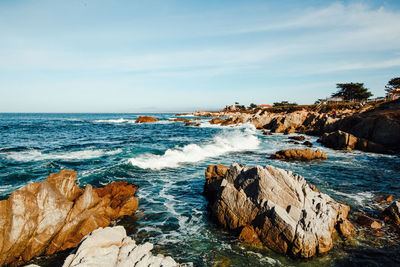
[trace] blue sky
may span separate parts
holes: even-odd
[[[309,104],[336,91],[335,84],[346,82],[364,82],[375,96],[384,96],[384,85],[392,78],[400,76],[400,1],[172,1],[40,1],[0,0],[0,112],[116,112],[189,111],[199,109],[218,109],[237,101],[243,104],[270,104],[280,100],[295,101],[300,104]]]

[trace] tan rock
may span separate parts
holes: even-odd
[[[224,119],[220,118],[215,118],[209,121],[210,124],[222,124],[220,123],[224,122]]]
[[[272,159],[293,160],[308,161],[316,159],[327,159],[327,157],[325,153],[318,149],[314,151],[308,148],[306,149],[291,149],[281,150],[270,156],[271,160]]]
[[[367,216],[363,214],[360,214],[357,218],[356,223],[361,226],[366,227],[373,229],[378,229],[382,228],[382,224]]]
[[[0,201],[0,265],[13,264],[19,264],[44,253],[49,254],[76,246],[85,235],[98,228],[108,226],[110,222],[124,215],[130,215],[137,209],[138,201],[134,195],[138,187],[123,181],[113,183],[103,188],[94,189],[89,185],[83,190],[77,187],[76,182],[77,173],[72,170],[63,170],[56,174],[52,174],[43,182],[30,184],[19,190],[14,191],[7,200]]]
[[[215,166],[209,168],[207,172],[207,181],[205,187],[206,196],[212,215],[224,228],[240,232],[239,238],[243,241],[253,240],[256,244],[258,239],[264,245],[277,252],[287,254],[298,257],[307,258],[319,253],[323,253],[330,250],[333,246],[333,235],[336,231],[336,227],[342,228],[343,235],[348,236],[352,234],[351,223],[346,220],[350,207],[337,202],[325,194],[314,191],[313,186],[306,183],[303,177],[272,166],[250,168],[233,163],[224,175],[213,175]],[[211,183],[209,177],[214,177]]]
[[[139,123],[143,123],[156,122],[159,120],[155,118],[150,116],[139,116],[139,118],[134,122]]]

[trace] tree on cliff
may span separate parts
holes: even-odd
[[[296,106],[299,104],[295,103],[290,103],[287,101],[283,101],[279,102],[274,102],[273,105],[274,107],[289,106]]]
[[[343,97],[345,101],[346,100],[350,100],[354,101],[359,100],[365,100],[374,95],[370,92],[369,92],[367,88],[365,88],[363,83],[344,83],[342,84],[340,83],[335,86],[339,89],[336,93],[332,94],[332,97]]]
[[[392,79],[387,83],[388,84],[384,87],[387,88],[384,90],[388,92],[395,89],[400,88],[400,77],[397,77]]]

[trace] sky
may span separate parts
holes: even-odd
[[[377,97],[384,96],[386,83],[392,78],[400,76],[400,1],[261,1],[209,0],[111,1],[96,0],[42,1],[0,0],[0,112],[178,112],[200,110],[217,110],[235,102],[245,105],[254,104],[270,104],[282,100],[304,104],[311,104],[336,92],[336,83],[361,82]]]

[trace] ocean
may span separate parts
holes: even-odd
[[[289,162],[268,159],[270,154],[281,149],[303,147],[288,142],[287,136],[280,134],[266,136],[249,124],[229,127],[211,125],[207,123],[208,118],[202,118],[200,127],[186,127],[183,122],[172,122],[173,114],[144,114],[158,118],[159,122],[144,124],[133,123],[140,114],[0,114],[0,199],[5,199],[15,190],[29,183],[42,181],[51,173],[55,173],[62,169],[75,169],[78,173],[78,183],[82,188],[87,184],[101,186],[122,179],[139,186],[137,193],[139,208],[134,217],[120,221],[139,244],[148,241],[155,245],[154,252],[172,256],[178,262],[191,263],[195,266],[213,266],[217,264],[224,266],[383,266],[400,265],[400,247],[388,237],[374,237],[364,234],[350,242],[337,240],[334,249],[328,253],[305,260],[293,259],[266,249],[255,249],[240,243],[237,239],[211,221],[208,215],[206,202],[202,193],[205,180],[204,173],[208,165],[221,163],[227,165],[236,162],[247,166],[270,165],[290,170],[305,177],[308,182],[314,184],[319,190],[351,206],[351,214],[361,212],[374,216],[380,208],[373,197],[380,193],[390,193],[397,199],[400,195],[400,157],[393,155],[385,155],[353,151],[337,151],[322,147],[316,142],[317,138],[307,136],[308,140],[327,154],[328,159],[324,161],[302,162]]]

